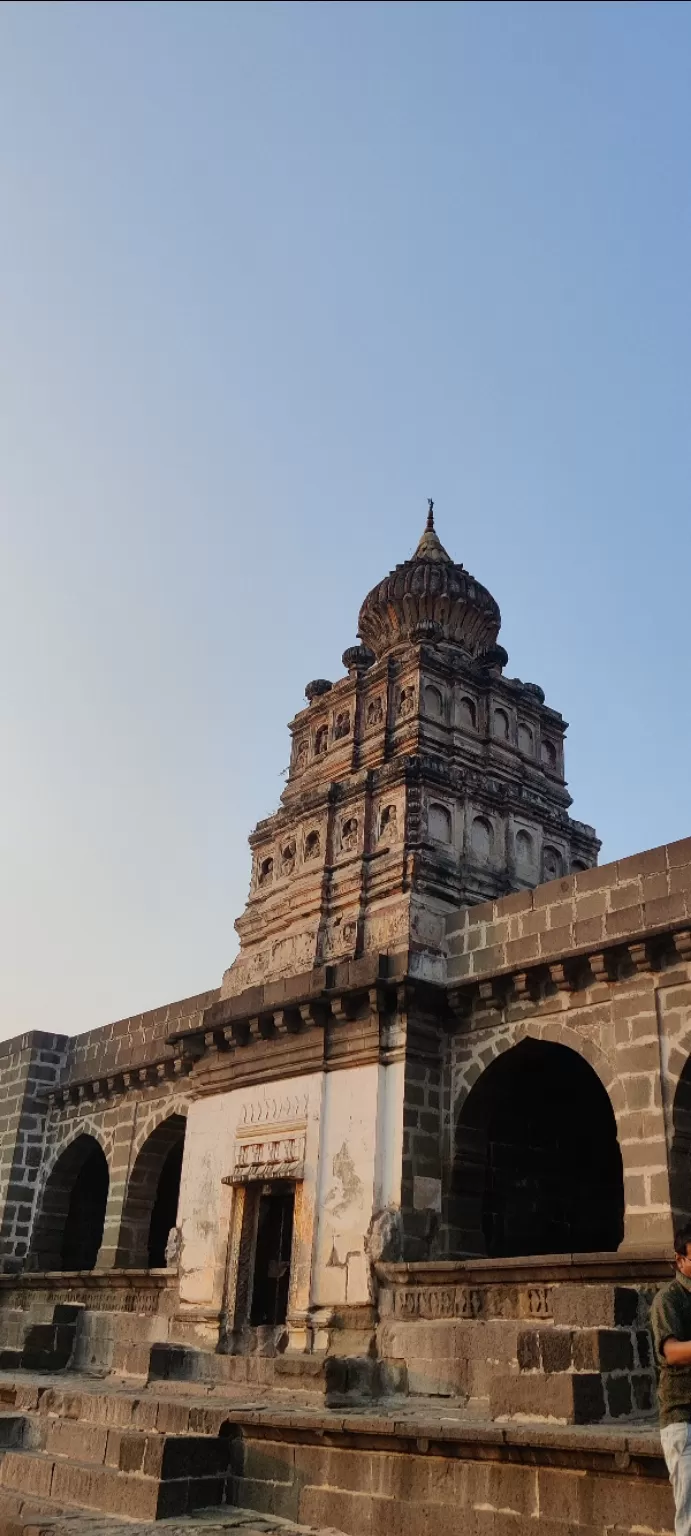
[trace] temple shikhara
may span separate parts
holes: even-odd
[[[673,1224],[691,1210],[691,838],[599,868],[595,828],[572,817],[564,760],[565,721],[538,684],[508,676],[497,601],[442,545],[431,506],[417,549],[367,594],[338,679],[313,679],[290,726],[291,765],[279,809],[250,833],[251,877],[237,956],[209,992],[70,1038],[43,1029],[0,1044],[0,1531],[78,1532],[86,1509],[106,1534],[176,1515],[180,1532],[209,1529],[199,1509],[216,1509],[219,1531],[238,1506],[261,1512],[265,1531],[282,1520],[356,1536],[558,1536],[672,1532],[674,1515],[659,1440],[647,1310],[654,1290],[669,1276]]]

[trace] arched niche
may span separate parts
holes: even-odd
[[[429,684],[425,686],[423,695],[425,714],[430,718],[434,720],[441,721],[444,713],[444,701],[442,693],[438,687]]]
[[[452,818],[449,809],[442,804],[436,802],[429,805],[428,821],[430,838],[436,842],[448,844],[452,842]]]
[[[121,1222],[116,1259],[117,1268],[164,1268],[166,1244],[170,1230],[176,1225],[186,1124],[185,1116],[175,1112],[159,1123],[144,1142],[135,1160],[128,1182]]]
[[[102,1241],[109,1186],[109,1173],[106,1157],[98,1141],[91,1134],[82,1133],[65,1148],[54,1164],[44,1186],[30,1250],[33,1266],[39,1270],[91,1270],[95,1267]]]
[[[622,1163],[614,1112],[608,1094],[595,1070],[575,1050],[560,1044],[528,1038],[503,1053],[484,1070],[465,1100],[457,1118],[449,1216],[459,1251],[498,1257],[617,1250],[624,1230],[624,1193]]]

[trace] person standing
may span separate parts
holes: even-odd
[[[659,1370],[658,1395],[662,1446],[675,1501],[675,1536],[691,1536],[691,1223],[676,1233],[674,1239],[676,1274],[672,1282],[658,1292],[652,1303],[650,1320]]]

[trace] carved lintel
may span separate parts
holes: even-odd
[[[548,968],[550,979],[554,986],[560,991],[568,991],[572,990],[572,981],[566,970],[564,963],[551,963]]]
[[[678,931],[672,935],[672,941],[675,953],[678,958],[683,961],[691,960],[691,930],[687,929],[683,929]]]

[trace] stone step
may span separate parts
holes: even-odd
[[[76,1506],[130,1518],[157,1520],[224,1503],[232,1472],[233,1440],[186,1436],[176,1437],[104,1431],[95,1426],[67,1425],[50,1425],[49,1443],[44,1450],[6,1450],[0,1463],[0,1488],[52,1502],[62,1507]]]
[[[25,1500],[22,1495],[0,1489],[0,1531],[3,1536],[150,1536],[151,1522],[130,1519],[123,1525],[122,1517],[109,1515],[99,1512],[92,1516],[88,1511],[58,1509],[54,1504],[40,1500]],[[334,1527],[320,1531],[251,1510],[218,1506],[209,1511],[196,1511],[175,1519],[174,1536],[275,1536],[328,1536],[343,1536]]]
[[[281,1355],[275,1356],[218,1354],[169,1343],[156,1343],[147,1347],[149,1354],[147,1380],[149,1384],[167,1382],[207,1388],[242,1384],[267,1386],[292,1392],[296,1389],[321,1394],[325,1391],[325,1355]]]
[[[517,1360],[520,1371],[541,1371],[548,1374],[574,1370],[580,1371],[651,1370],[653,1366],[649,1331],[609,1327],[576,1329],[555,1326],[541,1329],[526,1329],[518,1335]]]
[[[52,1308],[52,1317],[50,1321],[32,1323],[23,1327],[14,1319],[3,1340],[5,1347],[0,1348],[0,1370],[21,1369],[36,1371],[56,1371],[66,1369],[74,1353],[78,1322],[82,1308],[66,1305],[59,1305]]]
[[[206,1399],[197,1403],[180,1401],[144,1388],[141,1394],[108,1389],[85,1389],[76,1382],[73,1387],[67,1378],[59,1383],[37,1386],[18,1378],[0,1383],[0,1410],[22,1414],[33,1425],[41,1426],[45,1434],[56,1419],[66,1423],[129,1431],[136,1433],[218,1435],[227,1418],[227,1407],[221,1402],[215,1404]]]

